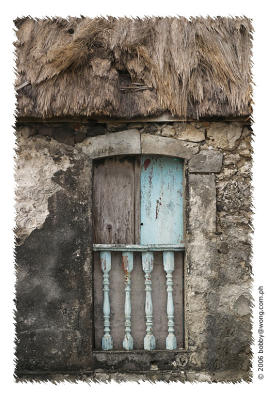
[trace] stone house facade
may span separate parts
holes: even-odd
[[[17,21],[18,99],[16,166],[16,199],[17,215],[16,238],[16,297],[17,361],[15,374],[18,380],[44,379],[132,380],[210,382],[251,381],[251,241],[251,192],[252,132],[250,122],[250,75],[249,63],[251,31],[250,21],[246,19],[196,19],[191,22],[178,19],[149,19],[149,24],[121,19],[107,28],[102,19],[46,20],[36,21],[29,18]],[[164,349],[100,350],[95,342],[96,300],[94,241],[94,165],[99,160],[114,157],[151,155],[183,160],[184,244],[182,274],[182,344],[173,350]],[[174,23],[179,46],[188,29],[195,34],[195,51],[202,53],[197,63],[204,97],[199,103],[190,96],[193,81],[184,82],[188,104],[185,108],[180,97],[180,109],[174,110],[163,84],[155,83],[161,74],[151,68],[151,87],[146,75],[152,66],[143,54],[143,64],[139,66],[133,49],[139,41],[128,44],[128,52],[123,53],[110,44],[109,51],[113,51],[113,70],[102,33],[107,29],[123,32],[143,29],[144,49],[150,49],[150,39],[158,50],[157,35],[161,30],[174,37]],[[93,88],[88,93],[89,99],[71,108],[70,104],[79,91],[77,76],[84,80],[85,59],[89,61],[99,86],[94,93],[101,98],[97,105],[91,102]],[[226,65],[225,74],[217,86],[211,71],[218,64],[210,58],[211,65],[203,62],[210,57],[209,44],[217,46],[217,40],[209,41],[210,35],[216,35],[220,44],[224,40],[232,55],[221,54]],[[118,85],[123,97],[112,111],[102,104],[101,84],[103,78],[104,94],[110,84],[109,94],[114,90],[115,68],[119,71]],[[49,50],[57,53],[59,70],[51,73],[55,55],[48,56],[43,37],[48,27],[52,32],[63,31],[69,35],[61,47],[51,32]],[[62,68],[63,51],[72,53],[72,63]],[[74,80],[71,92],[62,87],[69,73]],[[211,77],[213,95],[208,94],[207,76]],[[98,47],[90,46],[93,27]],[[32,56],[36,64],[32,71],[26,70]],[[240,96],[236,104],[233,96],[238,92]],[[70,40],[71,30],[78,36]],[[234,31],[239,38],[233,43]],[[80,64],[75,63],[80,51]],[[157,104],[158,94],[163,99]],[[61,100],[55,100],[56,91]],[[233,71],[227,70],[233,63]],[[200,83],[196,76],[194,84]]]

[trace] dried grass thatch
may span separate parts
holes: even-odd
[[[76,18],[64,19],[60,18],[35,20],[28,17],[16,20],[17,34],[16,50],[18,79],[16,83],[18,95],[18,116],[47,118],[61,116],[107,116],[115,118],[128,118],[157,115],[165,111],[182,118],[245,116],[251,114],[251,48],[252,28],[251,21],[246,18],[193,18],[189,20],[185,18],[147,18],[143,19],[117,18]]]

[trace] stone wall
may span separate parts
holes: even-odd
[[[18,125],[17,187],[17,336],[19,341],[17,348],[17,377],[28,377],[30,373],[51,374],[69,373],[82,379],[134,379],[197,381],[238,381],[251,379],[251,354],[250,350],[251,334],[251,268],[250,264],[251,248],[250,242],[251,226],[251,148],[252,132],[247,122],[170,122],[92,123],[71,122],[61,123],[35,123]],[[90,161],[91,137],[129,130],[136,130],[153,145],[162,137],[173,138],[177,148],[185,150],[186,200],[185,324],[186,350],[183,356],[171,357],[167,372],[161,371],[156,362],[153,371],[147,374],[131,374],[127,371],[112,372],[103,370],[93,371],[90,356],[91,346],[87,331],[91,329],[90,323],[91,301],[84,280],[90,278],[91,269],[90,248],[90,195]]]
[[[25,374],[48,373],[89,368],[91,364],[90,354],[92,346],[91,337],[92,321],[87,315],[92,312],[92,288],[91,254],[89,244],[91,237],[90,223],[91,217],[91,161],[81,153],[68,146],[46,138],[35,136],[30,138],[18,133],[16,181],[17,185],[16,196],[17,216],[16,237],[16,333],[17,342],[16,351],[17,362],[15,374],[19,377]]]

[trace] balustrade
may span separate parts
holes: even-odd
[[[172,245],[113,245],[97,244],[93,246],[93,250],[100,253],[101,268],[103,273],[103,310],[104,332],[102,339],[102,350],[113,350],[113,343],[110,325],[110,298],[109,275],[112,267],[111,258],[112,251],[122,252],[122,264],[125,281],[125,334],[122,345],[124,350],[132,350],[134,346],[134,340],[131,334],[131,273],[135,273],[135,268],[133,264],[133,252],[141,252],[142,258],[142,266],[144,274],[145,288],[145,326],[144,349],[150,351],[155,350],[157,346],[156,340],[153,331],[153,313],[152,290],[152,275],[154,260],[154,251],[161,251],[163,254],[163,267],[166,274],[167,308],[167,327],[166,350],[175,350],[177,347],[174,325],[173,279],[173,273],[175,268],[174,255],[174,251],[183,251],[184,247]]]

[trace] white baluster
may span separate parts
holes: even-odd
[[[164,269],[166,273],[167,295],[167,306],[168,328],[168,335],[166,339],[166,349],[171,350],[176,349],[177,345],[176,337],[174,333],[174,316],[173,291],[173,279],[172,274],[174,270],[174,252],[170,251],[163,251],[163,259]]]
[[[101,266],[103,274],[103,293],[104,291],[103,300],[103,304],[104,326],[104,335],[102,339],[102,350],[109,350],[113,348],[113,343],[112,338],[110,334],[110,314],[109,285],[109,273],[111,269],[111,252],[107,251],[101,251],[100,256]]]
[[[145,304],[146,326],[146,334],[144,338],[144,350],[154,350],[156,346],[156,342],[153,333],[153,308],[151,292],[152,291],[151,274],[153,267],[153,252],[142,252],[142,262],[143,270],[145,274],[145,285],[146,297]]]
[[[131,335],[131,273],[133,269],[133,253],[131,252],[123,252],[122,255],[122,261],[125,278],[125,334],[123,342],[123,348],[126,350],[132,350],[133,348],[133,339]]]

